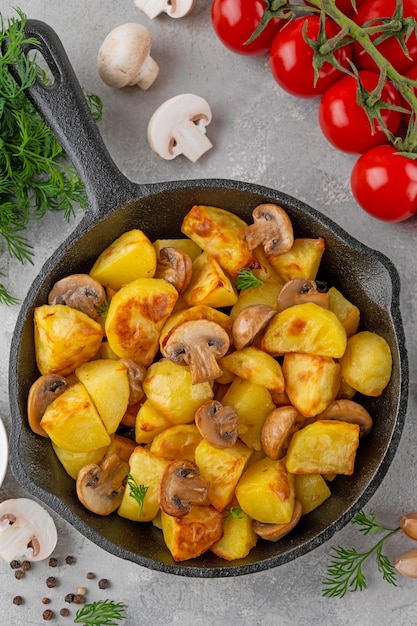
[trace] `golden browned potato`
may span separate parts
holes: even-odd
[[[105,323],[105,331],[111,349],[121,358],[129,358],[146,366],[150,365],[159,348],[159,337],[161,329],[172,311],[178,298],[178,293],[172,285],[163,279],[149,278],[139,278],[122,287],[111,299]]]
[[[325,240],[322,238],[298,238],[294,240],[292,248],[287,252],[276,256],[272,255],[268,257],[269,262],[285,283],[294,278],[298,278],[315,279],[320,265],[321,259],[325,249]]]
[[[284,356],[283,367],[283,372],[285,380],[285,390],[293,406],[305,417],[312,417],[324,411],[336,397],[341,384],[341,368],[340,363],[332,358],[303,353],[288,353]]]
[[[59,447],[72,452],[83,453],[106,446],[111,443],[111,439],[84,385],[80,382],[67,389],[47,407],[40,423],[42,427],[54,443]]]
[[[143,383],[143,388],[149,402],[172,424],[184,424],[193,422],[196,410],[205,402],[213,398],[213,388],[209,381],[192,385],[192,379],[189,367],[166,359],[152,364],[148,369],[146,377]]]
[[[233,498],[236,485],[253,451],[247,447],[244,443],[237,441],[233,446],[226,448],[217,448],[210,444],[206,439],[202,439],[196,448],[195,453],[195,462],[199,468],[201,477],[210,483],[208,492],[210,502],[216,510],[223,511]]]
[[[178,239],[159,239],[154,241],[153,244],[156,251],[157,258],[158,258],[162,249],[168,247],[173,247],[183,251],[190,257],[192,261],[201,254],[202,250],[195,242],[188,238],[184,238]]]
[[[286,456],[286,464],[288,472],[295,474],[342,474],[349,475],[353,474],[357,448],[359,444],[360,425],[334,420],[318,420],[296,432],[291,439]]]
[[[213,544],[210,549],[215,554],[219,557],[229,561],[243,558],[248,555],[251,549],[256,545],[258,537],[254,531],[252,519],[245,513],[241,509],[237,509],[235,513],[229,513],[226,517],[223,523],[223,537]]]
[[[263,386],[270,390],[280,393],[284,392],[285,384],[284,377],[281,366],[273,357],[262,350],[253,346],[250,346],[233,352],[219,359],[220,366],[241,378],[246,379],[255,384]]]
[[[89,274],[103,285],[117,290],[124,285],[138,278],[152,278],[155,273],[157,259],[156,252],[154,247],[144,232],[138,229],[133,229],[124,233],[102,252],[95,262]]]
[[[182,225],[182,232],[191,239],[199,246],[216,258],[221,267],[229,273],[233,275],[248,264],[252,256],[247,244],[244,234],[244,230],[248,225],[235,214],[220,208],[209,206],[195,205],[184,218]]]
[[[265,332],[261,346],[265,351],[275,356],[282,355],[288,352],[301,352],[336,358],[341,358],[345,352],[347,339],[345,328],[333,312],[313,303],[309,302],[290,307],[277,314],[271,321]]]
[[[237,292],[233,284],[220,265],[214,256],[206,252],[204,252],[193,261],[191,280],[187,288],[182,294],[182,298],[187,306],[204,305],[217,308],[233,306],[237,301]]]
[[[249,289],[240,290],[236,304],[231,308],[230,316],[233,321],[241,311],[248,306],[255,305],[264,304],[272,307],[277,308],[277,300],[282,287],[281,283],[271,282],[265,282],[260,285]]]
[[[238,430],[239,438],[250,448],[254,450],[261,450],[261,431],[263,423],[267,416],[275,407],[272,401],[271,394],[266,387],[255,384],[247,380],[236,377],[231,384],[223,398],[222,403],[226,406],[231,405],[235,407],[239,417],[239,423]]]
[[[200,556],[222,537],[223,533],[223,515],[210,506],[198,506],[196,505],[191,507],[190,512],[181,517],[173,517],[161,510],[161,521],[164,540],[171,554],[175,561],[183,561]]]
[[[55,305],[43,305],[34,309],[34,330],[35,352],[38,369],[42,375],[50,373],[66,376],[71,373],[83,363],[94,357],[100,347],[104,333],[102,327],[83,312],[62,304]]]
[[[330,287],[328,291],[329,299],[329,307],[331,311],[333,311],[340,320],[344,326],[348,337],[357,332],[360,320],[360,312],[359,308],[347,299],[339,290],[334,287]]]
[[[60,447],[52,441],[51,442],[53,449],[60,462],[69,476],[76,480],[78,473],[83,466],[90,464],[100,464],[105,455],[108,446],[103,446],[103,447],[85,452],[78,452],[70,451]]]
[[[296,499],[301,503],[303,516],[315,509],[331,496],[331,492],[324,478],[319,474],[295,474],[295,489]]]
[[[270,524],[288,524],[292,517],[295,501],[294,476],[286,470],[285,460],[274,460],[265,458],[249,466],[240,479],[236,488],[236,497],[240,506],[247,515],[260,522]]]
[[[346,382],[357,391],[365,395],[375,397],[380,396],[390,380],[392,371],[392,355],[387,341],[381,336],[375,333],[368,331],[363,331],[349,337],[346,350],[341,361],[342,367],[342,375]]]
[[[101,418],[110,434],[115,433],[127,408],[129,400],[130,388],[126,366],[120,360],[104,359],[98,359],[82,364],[75,372],[77,379],[83,383],[95,405]]]
[[[144,496],[142,510],[140,511],[138,502],[130,493],[130,486],[127,485],[123,495],[122,501],[118,509],[118,514],[121,516],[131,520],[144,522],[152,520],[156,516],[159,511],[158,491],[160,480],[164,471],[168,465],[169,461],[153,455],[148,449],[138,445],[133,452],[129,460],[129,470],[138,487],[142,486],[147,488],[146,493]]]
[[[195,461],[195,450],[202,438],[200,432],[195,424],[177,424],[179,425],[170,426],[154,438],[150,447],[151,452],[157,456],[171,460],[178,459],[186,459],[191,461]]]
[[[171,423],[166,416],[161,413],[147,398],[140,406],[135,419],[135,441],[139,444],[148,444],[152,442],[155,437],[171,425]]]

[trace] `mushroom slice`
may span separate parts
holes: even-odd
[[[395,558],[394,566],[397,571],[401,574],[407,577],[413,578],[417,578],[417,549],[414,549],[407,552],[401,554]]]
[[[110,514],[118,508],[122,500],[126,482],[127,473],[129,469],[128,463],[120,459],[117,454],[113,454],[104,459],[100,465],[92,463],[85,466],[79,471],[76,482],[76,487],[77,495],[80,501],[88,510],[99,515],[105,516]]]
[[[64,304],[80,311],[86,314],[91,318],[96,320],[98,316],[96,308],[105,301],[106,295],[104,288],[99,282],[87,274],[73,274],[62,279],[56,282],[48,296],[48,305]]]
[[[168,246],[161,249],[157,263],[156,271],[154,277],[163,279],[172,284],[180,294],[189,286],[192,275],[192,261],[189,255],[178,248]]]
[[[279,540],[291,532],[300,520],[302,513],[302,505],[297,499],[295,502],[293,514],[291,520],[286,524],[268,524],[260,522],[256,520],[253,523],[253,529],[256,534],[265,540],[274,542]]]
[[[236,349],[239,350],[251,345],[263,332],[272,318],[277,312],[276,308],[263,304],[254,304],[246,307],[239,312],[233,323],[232,330],[233,342]]]
[[[148,89],[155,81],[159,73],[159,66],[150,54],[152,42],[151,32],[144,26],[137,23],[126,23],[118,26],[111,31],[104,40],[99,49],[97,61],[97,70],[103,82],[114,88],[122,88],[128,86],[136,86],[144,90]]]
[[[206,126],[211,123],[212,116],[209,104],[201,97],[195,94],[185,93],[173,97],[164,102],[153,114],[148,124],[147,135],[150,146],[157,155],[166,160],[171,160],[182,154],[194,163],[207,151],[213,146],[206,134]]]
[[[305,419],[292,405],[287,406],[282,406],[275,409],[268,415],[263,424],[261,431],[261,441],[263,450],[268,457],[274,460],[280,459],[284,457],[288,447],[292,435],[304,425]]]
[[[31,561],[37,561],[47,558],[55,548],[57,541],[57,532],[55,524],[49,513],[35,501],[27,498],[8,499],[0,503],[0,557],[7,562],[21,558]]]
[[[214,400],[210,400],[202,405],[197,411],[195,415],[195,423],[201,435],[212,445],[217,448],[228,448],[232,446],[236,443],[238,437],[237,428],[239,424],[239,417],[236,408],[230,405],[224,406],[220,401]]]
[[[146,376],[147,371],[144,365],[136,362],[132,359],[126,358],[119,359],[127,369],[128,378],[130,390],[129,399],[128,403],[130,407],[140,401],[144,395],[142,384]]]
[[[279,312],[292,306],[308,302],[312,302],[327,309],[329,308],[329,295],[330,294],[318,291],[317,283],[313,280],[301,278],[295,278],[285,283],[280,292],[277,301],[277,308]]]
[[[342,421],[359,425],[360,429],[360,437],[366,436],[372,428],[373,424],[372,418],[368,411],[360,404],[349,399],[339,399],[341,400],[336,400],[323,412],[316,416],[316,420],[321,420],[330,419]]]
[[[210,505],[208,497],[209,482],[200,478],[200,472],[198,467],[193,461],[177,459],[171,462],[166,468],[162,476],[159,487],[159,503],[162,510],[167,514],[176,517],[181,517],[187,514],[190,510],[192,505]]]
[[[224,355],[228,350],[230,343],[229,335],[220,325],[212,321],[202,319],[185,322],[177,327],[170,335],[162,349],[163,356],[175,362],[183,361],[189,365],[193,384],[210,381],[215,379],[222,375],[222,371],[218,364],[217,359]]]
[[[134,4],[146,14],[151,19],[153,19],[164,12],[169,16],[173,18],[181,18],[188,14],[192,9],[195,3],[195,0],[135,0]]]
[[[250,250],[255,249],[258,245],[262,245],[266,254],[273,255],[279,255],[291,249],[294,241],[293,227],[290,219],[286,211],[279,206],[274,204],[262,204],[255,208],[252,214],[254,224],[247,226],[244,232],[247,243]]]
[[[69,386],[68,380],[62,376],[54,374],[46,374],[38,378],[32,385],[29,391],[27,407],[28,419],[29,425],[33,432],[44,437],[49,437],[40,424],[40,422],[47,407],[51,403],[66,390]]]

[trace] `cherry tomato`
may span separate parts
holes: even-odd
[[[374,122],[374,133],[364,108],[357,103],[357,94],[358,84],[357,79],[352,76],[346,76],[331,86],[324,94],[320,102],[318,116],[321,129],[324,135],[331,144],[340,150],[351,153],[362,153],[373,147],[387,142],[387,137],[376,120]],[[390,109],[381,109],[381,116],[390,132],[395,134],[401,122],[401,113]],[[399,91],[388,81],[383,88],[381,98],[386,103],[399,106],[401,102]],[[379,76],[376,72],[360,71],[359,75],[361,82],[367,91],[372,91],[378,84]]]
[[[212,24],[215,32],[220,41],[233,52],[244,55],[258,55],[267,53],[277,32],[286,23],[285,19],[272,19],[259,36],[251,44],[244,45],[250,37],[260,22],[266,7],[264,0],[213,0],[211,14]]]
[[[413,65],[417,62],[417,37],[414,31],[409,37],[406,42],[409,58],[403,52],[397,39],[392,36],[380,43],[377,48],[399,73],[404,73]],[[389,18],[393,16],[396,6],[396,0],[366,0],[360,7],[356,15],[351,18],[359,25],[364,25],[367,21],[380,18]],[[366,69],[375,71],[378,68],[372,58],[366,53],[357,41],[352,44],[354,62],[359,69]],[[417,19],[417,4],[416,0],[402,0],[404,17],[413,17]],[[373,41],[378,35],[370,36]]]
[[[279,31],[274,40],[270,52],[270,64],[272,75],[280,86],[290,94],[300,97],[314,97],[322,94],[335,82],[345,74],[341,71],[326,61],[321,68],[317,82],[314,85],[313,50],[309,44],[304,40],[303,33],[304,24],[307,23],[307,36],[313,40],[317,40],[320,23],[319,15],[309,15],[296,18]],[[351,45],[346,45],[336,50],[335,57],[342,66],[348,66],[348,60],[351,56]],[[325,29],[328,38],[335,36],[339,31],[339,27],[331,20],[327,18]]]
[[[373,148],[360,156],[353,168],[351,176],[351,188],[354,196],[360,206],[368,213],[374,217],[384,221],[395,222],[406,220],[417,212],[417,162],[398,153],[398,149],[391,145],[382,145]]]

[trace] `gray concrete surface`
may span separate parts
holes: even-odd
[[[267,57],[247,58],[229,53],[214,36],[210,20],[210,2],[197,0],[191,15],[176,21],[164,15],[151,21],[133,5],[133,1],[95,0],[62,1],[21,0],[18,4],[29,18],[42,19],[57,29],[82,85],[101,96],[105,113],[99,129],[117,165],[131,179],[139,183],[180,179],[218,177],[249,181],[273,187],[299,198],[332,218],[357,239],[391,257],[401,276],[401,305],[410,359],[410,397],[406,424],[398,452],[383,482],[368,505],[386,524],[394,524],[400,514],[417,509],[416,334],[415,258],[417,219],[393,226],[370,218],[359,208],[350,194],[349,177],[355,157],[339,153],[324,140],[317,122],[318,100],[295,99],[281,91],[270,74]],[[64,594],[86,585],[90,602],[107,597],[126,603],[128,626],[181,624],[185,626],[222,624],[243,625],[305,626],[315,623],[324,626],[409,626],[417,624],[417,581],[400,577],[396,588],[382,581],[373,561],[365,566],[369,589],[348,595],[343,599],[323,599],[322,585],[332,545],[363,548],[371,544],[350,524],[316,551],[278,568],[243,577],[220,579],[189,579],[155,572],[119,559],[98,548],[53,513],[60,534],[57,552],[61,563],[69,553],[77,558],[75,565],[61,565],[53,572],[46,561],[37,565],[21,580],[16,580],[8,564],[0,561],[0,623],[5,626],[38,625],[44,623],[41,612],[47,608],[59,612]],[[151,114],[166,98],[189,90],[206,98],[212,107],[213,120],[207,132],[215,147],[194,164],[181,157],[171,162],[161,160],[151,152],[146,140],[146,127]],[[103,39],[115,25],[135,20],[149,27],[154,38],[153,55],[160,65],[160,76],[147,93],[135,89],[115,91],[103,84],[96,73],[96,54]],[[66,224],[60,214],[50,215],[30,228],[29,235],[34,251],[34,266],[22,266],[2,253],[0,262],[21,301],[42,264],[73,229],[83,214],[78,210],[76,219]],[[3,356],[0,372],[0,414],[10,431],[7,376],[9,347],[19,307],[0,306],[0,352]],[[0,492],[0,499],[26,495],[9,471]],[[411,546],[410,541],[397,533],[385,548],[390,558]],[[0,0],[0,10],[5,19],[13,14],[13,4]],[[112,583],[107,591],[98,590],[97,579],[105,577]],[[54,574],[59,583],[55,589],[48,589],[44,580]],[[12,598],[19,593],[26,601],[21,607],[12,605]],[[50,623],[72,624],[72,617],[56,618]],[[84,579],[89,570],[97,574],[94,581]],[[46,595],[53,601],[47,606],[40,601]]]

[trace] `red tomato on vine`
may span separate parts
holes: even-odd
[[[360,156],[353,168],[351,176],[351,187],[353,195],[360,206],[368,213],[374,217],[384,221],[395,222],[406,220],[417,212],[417,162],[399,153],[397,148],[392,145],[382,145],[371,149]]]
[[[266,8],[265,0],[213,0],[211,14],[212,24],[217,37],[227,48],[236,53],[244,55],[258,55],[267,53],[277,32],[288,20],[274,18],[267,25],[260,35],[252,42],[245,45],[245,43],[251,36],[259,24]]]
[[[355,12],[355,10],[351,0],[335,0],[335,6],[347,16],[352,16]],[[366,0],[356,0],[356,9]],[[305,4],[311,6],[316,6],[307,0],[305,0]]]
[[[398,72],[403,74],[413,65],[417,63],[417,37],[415,32],[412,32],[405,43],[408,53],[407,57],[401,47],[399,42],[393,34],[388,38],[377,45],[378,49],[383,55],[393,66]],[[396,7],[396,0],[366,0],[359,8],[357,14],[352,17],[353,21],[360,25],[363,25],[370,20],[376,20],[375,25],[378,25],[378,18],[391,18],[394,14]],[[372,58],[366,53],[357,41],[352,44],[354,63],[360,69],[364,69],[376,71],[377,67]],[[403,0],[402,3],[404,17],[412,17],[417,19],[417,0]],[[371,35],[371,39],[374,41],[379,34]]]
[[[320,70],[317,82],[314,85],[313,48],[304,40],[303,29],[306,23],[306,34],[309,39],[317,41],[320,27],[320,19],[318,15],[309,15],[300,17],[294,19],[278,32],[272,44],[270,51],[270,65],[272,74],[276,81],[286,92],[299,97],[313,97],[323,94],[331,85],[344,76],[343,72],[326,61]],[[340,65],[347,67],[348,61],[351,57],[351,45],[346,45],[335,51],[335,56]],[[326,18],[325,29],[327,39],[335,36],[341,29],[331,20]]]
[[[374,119],[374,133],[371,124],[363,107],[357,103],[358,80],[352,76],[346,76],[330,87],[324,94],[320,102],[318,116],[321,129],[327,140],[335,147],[342,151],[350,153],[362,153],[373,147],[387,142],[387,138],[378,121]],[[401,112],[382,107],[379,113],[388,130],[394,135],[398,129],[401,121]],[[381,100],[392,105],[400,106],[401,100],[398,90],[388,81],[382,89]],[[376,72],[360,71],[359,76],[361,82],[367,92],[371,92],[378,84],[379,76]]]

